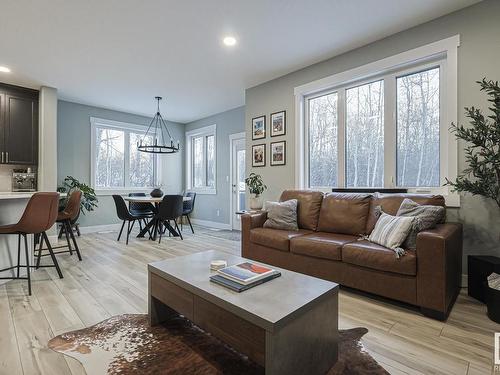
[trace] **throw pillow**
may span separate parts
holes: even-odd
[[[413,227],[408,236],[403,244],[403,248],[416,250],[416,239],[418,232],[425,230],[434,228],[438,223],[442,222],[445,216],[445,208],[441,206],[425,205],[421,205],[407,198],[405,198],[401,204],[396,216],[409,216],[417,218],[415,219]]]
[[[280,229],[285,230],[298,230],[297,217],[297,211],[298,199],[292,199],[282,202],[265,202],[264,210],[267,211],[267,219],[263,226],[266,228]]]
[[[382,212],[375,225],[375,226],[368,239],[370,241],[386,247],[395,251],[397,258],[405,254],[405,250],[400,247],[412,229],[414,217],[396,216],[389,215],[383,212]]]

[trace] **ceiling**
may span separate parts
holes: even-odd
[[[166,100],[161,108],[164,116],[170,120],[185,123],[244,104],[244,90],[298,69],[473,4],[478,0],[242,0],[91,0],[79,1],[57,0],[0,0],[0,65],[9,66],[11,74],[0,73],[0,81],[35,87],[45,85],[58,88],[60,99],[151,116],[155,109],[154,95],[162,95]],[[225,35],[234,35],[239,42],[229,49],[221,42]]]

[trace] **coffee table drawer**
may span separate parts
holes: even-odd
[[[215,336],[249,357],[259,364],[265,367],[265,352],[266,334],[265,330],[245,320],[226,310],[221,308],[206,300],[194,295],[194,318],[192,321],[197,325],[208,332],[210,332]]]
[[[174,310],[183,315],[188,319],[193,320],[193,294],[151,272],[151,295]]]

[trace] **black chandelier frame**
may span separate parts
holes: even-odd
[[[156,95],[157,105],[157,111],[155,115],[152,119],[145,134],[144,135],[137,144],[138,151],[156,154],[170,154],[179,152],[180,148],[179,140],[175,146],[174,141],[168,129],[166,121],[163,118],[160,112],[160,102],[163,98]],[[149,144],[145,142],[148,136],[148,135],[153,137],[153,144]],[[165,132],[168,137],[166,141]]]

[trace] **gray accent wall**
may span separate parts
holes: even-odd
[[[216,177],[217,195],[204,195],[198,194],[196,198],[194,211],[191,217],[196,219],[230,225],[230,184],[229,180],[230,172],[230,148],[229,135],[245,131],[245,107],[239,107],[234,109],[211,116],[186,124],[185,129],[186,132],[203,127],[216,124]],[[217,210],[219,210],[219,216],[217,216]]]
[[[476,81],[485,77],[495,80],[500,80],[500,0],[487,0],[470,7],[397,34],[376,42],[246,90],[246,109],[245,120],[247,132],[247,154],[250,155],[252,144],[264,143],[260,140],[251,142],[251,119],[262,114],[267,116],[267,127],[269,132],[269,114],[281,110],[287,110],[287,135],[272,140],[287,140],[287,166],[269,167],[269,155],[266,155],[267,167],[251,169],[262,175],[269,188],[263,198],[276,200],[282,190],[295,187],[295,127],[294,87],[363,65],[421,46],[455,35],[460,34],[461,44],[458,51],[458,93],[459,123],[467,124],[463,111],[464,106],[476,106],[483,109],[488,109],[485,93],[480,93]],[[460,209],[448,209],[448,220],[463,222],[465,231],[464,254],[487,254],[500,255],[499,236],[500,211],[493,202],[482,198],[463,195]],[[459,143],[459,171],[465,168],[463,145]],[[270,140],[269,135],[265,140],[268,154]],[[250,157],[247,157],[247,168],[251,166]],[[466,259],[464,255],[464,273],[466,273]]]
[[[90,117],[95,117],[147,126],[152,118],[90,106],[59,100],[58,105],[57,137],[58,157],[58,185],[68,174],[84,182],[90,185],[91,131]],[[160,181],[163,190],[168,193],[179,193],[183,190],[184,182],[184,152],[170,155],[162,155]],[[119,222],[112,197],[108,195],[99,195],[99,207],[93,212],[82,215],[79,221],[82,226],[89,226],[113,224]],[[168,122],[169,128],[175,140],[180,139],[182,151],[184,148],[184,125],[176,123]],[[155,105],[152,101],[152,116]]]

